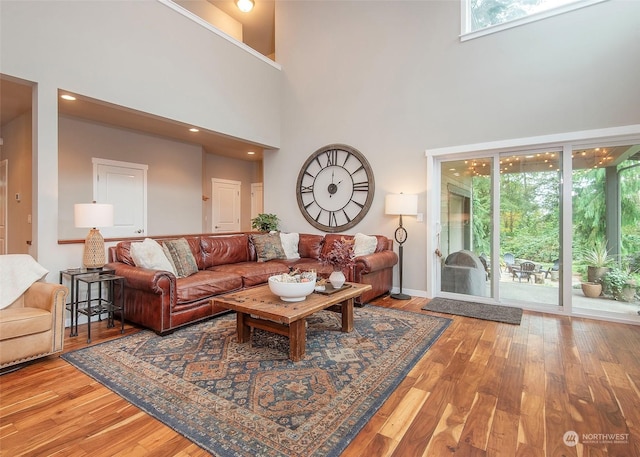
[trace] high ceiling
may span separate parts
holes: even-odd
[[[100,123],[203,146],[208,153],[250,161],[261,161],[263,156],[263,146],[202,129],[197,132],[188,131],[192,126],[164,118],[133,110],[75,94],[71,94],[76,97],[76,101],[59,100],[59,114],[85,119]],[[0,78],[0,126],[31,110],[32,100],[32,86],[7,79]],[[256,154],[249,155],[249,150]]]
[[[263,146],[202,129],[198,133],[190,132],[188,128],[200,126],[187,125],[168,119],[133,110],[75,94],[71,94],[78,99],[74,101],[59,100],[59,113],[92,121],[200,145],[209,153],[243,160],[260,161],[263,157]],[[233,0],[207,0],[212,4],[243,24],[243,36],[245,44],[266,56],[273,56],[275,48],[274,33],[274,0],[255,0],[255,8],[250,13],[243,13],[238,10]],[[32,87],[27,84],[7,78],[0,77],[0,126],[31,110],[32,102]],[[256,154],[249,155],[249,150]]]
[[[275,52],[274,8],[275,0],[255,0],[255,6],[250,12],[246,13],[241,12],[235,4],[234,0],[207,0],[212,4],[239,22],[243,25],[243,42],[260,53],[266,56],[272,56]]]

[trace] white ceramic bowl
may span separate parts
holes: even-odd
[[[305,298],[313,292],[316,284],[315,280],[304,282],[295,283],[293,282],[280,282],[281,275],[276,275],[269,278],[268,282],[271,292],[280,297],[283,301],[292,302],[296,302],[305,300]]]

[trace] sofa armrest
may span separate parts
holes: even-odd
[[[366,274],[388,268],[392,268],[398,263],[398,256],[394,251],[388,250],[357,257],[354,259],[356,272],[363,274]]]
[[[162,270],[153,270],[140,267],[131,266],[121,262],[113,262],[105,265],[105,268],[109,268],[115,271],[114,275],[123,276],[127,287],[157,294],[167,294],[171,292],[171,284],[175,284],[176,278],[174,274],[170,272]]]
[[[53,283],[39,282],[34,282],[24,294],[24,307],[37,308],[45,310],[55,314],[58,310],[62,310],[65,304],[65,300],[68,293],[68,288],[63,285]]]

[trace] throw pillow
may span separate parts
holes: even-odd
[[[278,233],[268,233],[270,234],[251,235],[251,238],[256,250],[257,260],[259,262],[263,262],[274,259],[282,259],[286,258],[282,245],[280,237]]]
[[[371,254],[375,252],[377,245],[377,238],[374,236],[368,236],[361,233],[357,233],[354,237],[354,256],[356,257]]]
[[[284,233],[280,232],[280,237],[283,250],[287,259],[291,260],[296,259],[300,259],[300,255],[298,251],[299,239],[299,233]]]
[[[144,241],[140,242],[131,243],[130,252],[132,258],[136,266],[149,269],[169,271],[175,274],[175,270],[172,266],[159,243],[152,239],[146,237]]]
[[[198,272],[197,264],[192,252],[186,239],[180,238],[181,239],[165,241],[164,245],[169,253],[176,270],[176,276],[179,278],[187,277]]]

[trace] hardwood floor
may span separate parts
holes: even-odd
[[[506,456],[510,457],[575,456],[599,456],[640,457],[640,327],[530,312],[525,312],[520,327],[454,316],[452,323],[344,452],[342,457],[379,456]],[[0,377],[0,456],[112,456],[117,455],[204,456],[209,454],[57,357],[49,357]],[[407,302],[385,298],[374,301],[376,305],[419,312],[426,300],[415,298]],[[120,336],[119,329],[107,329],[104,321],[92,327],[93,344]],[[79,337],[65,339],[65,351],[86,347],[86,328],[81,328]],[[572,447],[565,444],[562,437],[569,431],[577,432],[578,444]],[[126,333],[137,332],[136,328],[127,325]]]

